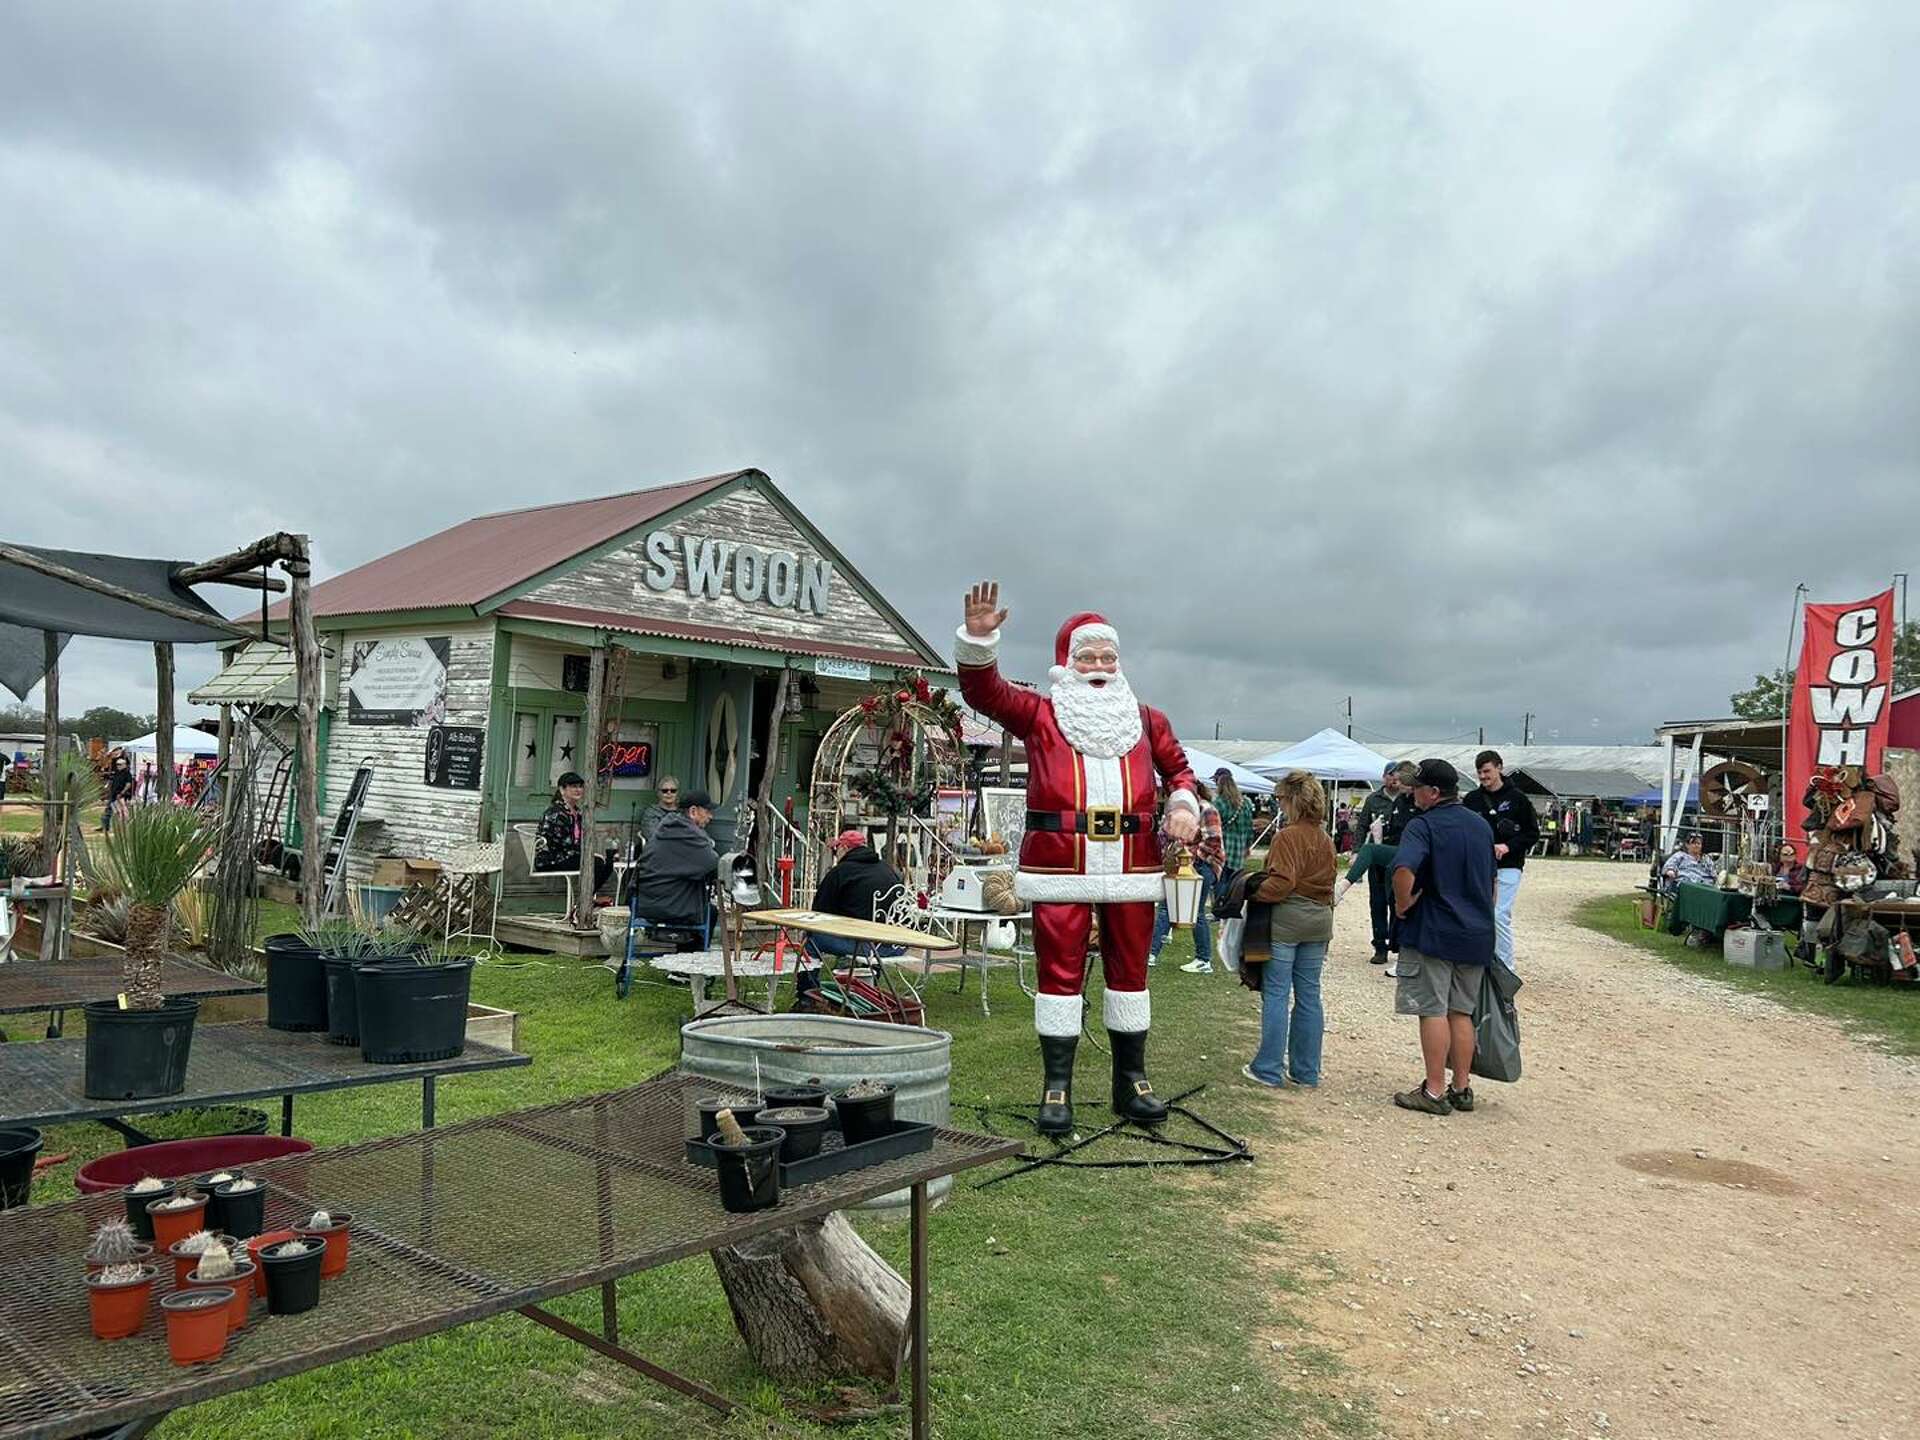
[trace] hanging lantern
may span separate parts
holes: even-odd
[[[1190,852],[1182,848],[1169,857],[1163,881],[1165,902],[1170,923],[1174,928],[1186,928],[1194,926],[1199,916],[1203,883],[1193,865]]]

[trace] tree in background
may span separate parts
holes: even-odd
[[[1735,716],[1747,720],[1767,720],[1780,718],[1792,675],[1788,670],[1780,669],[1768,674],[1756,675],[1753,685],[1729,698]],[[1898,695],[1920,686],[1920,621],[1910,621],[1895,635],[1893,694]]]
[[[107,741],[132,739],[152,731],[156,723],[154,715],[141,715],[107,706],[95,706],[76,718],[63,717],[60,724],[62,734],[75,737],[84,742],[96,739]],[[38,733],[44,729],[44,711],[18,703],[0,707],[0,731]]]

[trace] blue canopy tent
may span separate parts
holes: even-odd
[[[1635,806],[1661,806],[1663,800],[1660,787],[1656,785],[1626,798],[1623,803]],[[1680,801],[1680,809],[1698,808],[1699,784],[1696,780],[1688,786],[1684,799]]]

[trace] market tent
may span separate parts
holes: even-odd
[[[1617,770],[1575,770],[1528,764],[1509,772],[1510,776],[1531,780],[1547,793],[1564,800],[1583,799],[1627,800],[1645,791],[1645,782],[1634,774]],[[1658,803],[1658,793],[1656,788],[1653,803]]]
[[[1190,766],[1196,775],[1209,782],[1222,766],[1229,771],[1242,790],[1252,793],[1271,794],[1275,788],[1271,781],[1252,770],[1190,745],[1183,745]]]
[[[207,732],[189,727],[175,727],[172,732],[172,750],[175,755],[196,756],[216,756],[219,751],[218,739]],[[135,753],[155,754],[158,750],[159,731],[155,731],[134,740],[116,743],[112,748],[120,748]]]
[[[1252,762],[1249,768],[1271,777],[1296,769],[1305,770],[1324,781],[1353,781],[1378,784],[1388,763],[1386,758],[1335,729],[1328,728],[1292,746]]]
[[[1659,785],[1655,785],[1624,798],[1626,803],[1637,806],[1660,806],[1664,800]],[[1687,788],[1681,808],[1698,808],[1699,784],[1695,780]]]

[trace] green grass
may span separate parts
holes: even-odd
[[[932,1363],[938,1433],[953,1440],[999,1437],[1197,1437],[1256,1440],[1297,1431],[1344,1436],[1376,1434],[1373,1416],[1289,1308],[1300,1292],[1325,1282],[1327,1261],[1297,1255],[1287,1233],[1240,1219],[1250,1194],[1286,1183],[1284,1150],[1262,1143],[1258,1163],[1202,1170],[1042,1171],[981,1192],[978,1173],[963,1178],[932,1220]],[[710,1262],[702,1257],[626,1279],[619,1288],[623,1340],[641,1353],[710,1384],[749,1407],[730,1425],[522,1319],[506,1316],[196,1407],[165,1422],[158,1434],[174,1437],[684,1436],[688,1433],[761,1434],[778,1418],[784,1434],[857,1439],[905,1434],[904,1415],[828,1429],[790,1410],[745,1354]],[[606,970],[577,961],[513,955],[476,971],[475,999],[519,1011],[531,1068],[441,1081],[441,1123],[635,1083],[673,1063],[690,1003],[686,989],[645,984],[617,1003]],[[1236,1081],[1239,1068],[1254,1007],[1219,978],[1179,974],[1191,946],[1177,935],[1155,973],[1154,1075],[1163,1094],[1208,1081],[1197,1108],[1232,1134],[1273,1131],[1271,1098]],[[957,996],[952,976],[933,979],[928,1022],[953,1034],[955,1124],[978,1124],[966,1104],[1032,1103],[1039,1082],[1030,1008],[1005,971],[995,972],[993,1019],[981,1018],[973,981]],[[397,1084],[299,1100],[296,1131],[324,1146],[408,1130],[418,1124],[418,1088]],[[1077,1078],[1086,1122],[1103,1123],[1106,1058],[1083,1044]],[[860,1230],[903,1274],[907,1265],[905,1225],[857,1216]],[[119,1144],[98,1126],[50,1130],[46,1151],[72,1149],[80,1159]],[[589,1291],[552,1306],[571,1320],[597,1329],[598,1295]],[[66,1180],[49,1175],[36,1188],[36,1201],[71,1195]],[[265,907],[261,932],[289,928],[290,910]],[[1286,1338],[1284,1375],[1268,1340]]]
[[[1575,923],[1646,951],[1682,969],[1744,991],[1763,994],[1789,1007],[1838,1019],[1873,1037],[1893,1053],[1920,1054],[1920,987],[1877,985],[1851,980],[1828,986],[1819,974],[1796,962],[1784,972],[1757,971],[1727,964],[1717,947],[1688,950],[1680,937],[1640,927],[1637,896],[1600,897],[1584,903],[1575,913]]]

